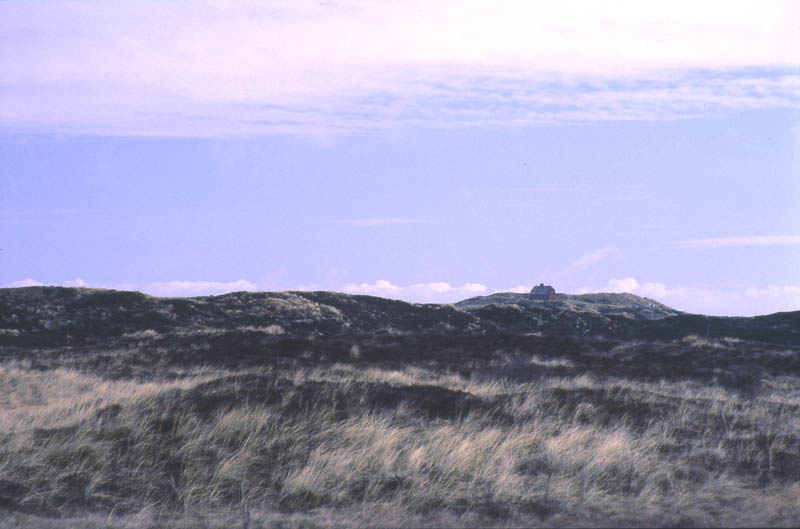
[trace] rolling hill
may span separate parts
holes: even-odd
[[[60,287],[0,288],[0,527],[227,527],[245,528],[368,526],[533,526],[794,525],[800,516],[796,493],[800,484],[800,311],[746,318],[725,318],[683,313],[647,299],[625,294],[588,294],[541,302],[510,293],[474,298],[450,305],[422,304],[329,292],[241,292],[197,298],[157,298],[136,292]]]

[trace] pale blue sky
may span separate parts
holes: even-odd
[[[746,315],[800,309],[800,89],[796,3],[727,3],[626,5],[611,13],[590,3],[504,2],[415,3],[358,1],[330,3],[278,2],[20,2],[0,1],[0,248],[0,285],[57,284],[136,289],[160,295],[191,295],[240,290],[320,289],[367,293],[416,301],[450,301],[547,282],[564,292],[631,291],[688,311],[728,315]]]

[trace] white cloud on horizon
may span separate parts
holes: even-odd
[[[373,283],[349,284],[344,286],[343,292],[351,294],[362,294],[399,299],[412,302],[449,303],[459,301],[466,298],[482,295],[488,292],[488,288],[484,285],[479,283],[466,283],[460,286],[453,286],[446,282],[418,283],[406,286],[396,285],[385,279],[381,279]]]
[[[44,284],[38,281],[31,278],[27,278],[22,280],[12,282],[2,286],[9,288],[27,287],[34,286],[43,286]]]
[[[728,287],[680,285],[673,286],[657,282],[642,282],[632,277],[618,279],[611,279],[602,287],[583,287],[577,293],[604,292],[626,292],[650,298],[682,311],[703,314],[726,316],[752,316],[777,312],[800,310],[800,286],[790,285],[769,285],[760,287],[756,286],[737,289]]]
[[[225,282],[203,281],[178,281],[156,282],[146,283],[136,290],[156,296],[173,297],[185,297],[211,295],[215,295],[237,291],[250,291],[259,290],[253,282],[242,279],[237,281]]]
[[[534,286],[521,285],[517,285],[517,286],[506,289],[499,290],[495,290],[494,293],[508,292],[515,293],[530,293]]]
[[[610,279],[604,285],[579,288],[576,293],[611,292],[626,292],[650,298],[682,311],[703,314],[723,316],[752,316],[783,311],[800,311],[800,285],[771,285],[736,288],[714,286],[672,285],[656,282],[643,282],[631,277]],[[350,294],[365,294],[413,302],[432,303],[451,303],[472,297],[490,294],[489,288],[483,284],[467,282],[460,286],[453,286],[446,282],[419,283],[402,286],[381,278],[373,283],[347,284],[340,291]],[[123,283],[110,285],[91,283],[78,278],[60,283],[64,286],[134,290],[156,296],[171,297],[186,297],[222,294],[237,291],[257,291],[267,290],[245,279],[229,282],[203,281],[179,281],[151,282],[140,284]],[[32,277],[2,285],[3,288],[16,287],[46,286]],[[533,286],[520,285],[512,288],[492,292],[528,293]],[[339,290],[314,286],[307,288],[300,287],[295,290]]]
[[[707,238],[686,240],[676,243],[675,247],[680,248],[714,248],[737,247],[771,246],[792,245],[800,245],[800,235],[771,235],[767,236],[743,236],[712,238]]]
[[[54,286],[111,289],[129,291],[137,291],[155,296],[172,297],[187,297],[220,294],[237,291],[252,291],[259,290],[258,285],[243,279],[229,282],[209,281],[160,281],[140,283],[124,283],[111,284],[88,282],[81,278],[48,284],[29,278],[5,284],[0,286],[4,288],[13,287],[45,286]]]
[[[500,4],[474,0],[436,2],[359,0],[326,3],[280,0],[262,3],[170,2],[7,1],[0,3],[0,33],[5,49],[0,58],[0,124],[12,131],[179,136],[208,136],[283,133],[327,134],[372,131],[401,126],[522,126],[603,120],[676,119],[744,109],[793,108],[800,98],[795,21],[800,15],[800,5],[789,1],[759,2],[616,2],[612,10],[604,4],[514,0]]]

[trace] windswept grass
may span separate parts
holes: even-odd
[[[795,526],[800,520],[800,409],[796,378],[763,379],[755,395],[691,381],[651,382],[593,376],[543,377],[527,383],[505,378],[469,377],[416,365],[398,369],[336,364],[326,367],[267,368],[230,371],[211,369],[190,371],[177,379],[160,381],[110,380],[63,368],[42,372],[10,364],[0,368],[0,518],[0,527],[290,527],[364,526],[653,525]],[[571,360],[533,357],[529,364],[562,367]]]
[[[129,405],[171,390],[187,389],[194,384],[215,378],[208,375],[203,376],[199,370],[192,377],[166,382],[111,381],[72,370],[59,368],[51,371],[34,371],[15,366],[0,366],[0,432],[7,433],[28,432],[39,429],[69,427],[93,418],[102,410],[112,406]]]

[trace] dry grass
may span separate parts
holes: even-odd
[[[587,376],[543,378],[527,384],[503,379],[475,380],[423,368],[381,369],[341,364],[326,368],[266,369],[238,372],[198,370],[172,382],[112,381],[69,370],[36,371],[13,365],[0,368],[0,501],[1,527],[255,527],[544,525],[549,526],[661,525],[796,526],[800,518],[800,410],[796,378],[766,381],[755,396],[743,396],[722,387],[689,382],[645,382]],[[393,406],[348,406],[343,398],[368,399],[376,383],[423,392],[428,386],[471,395],[483,404],[451,417],[426,414],[412,398]],[[283,393],[255,393],[232,375],[249,375]],[[569,362],[535,357],[530,362],[560,365]]]

